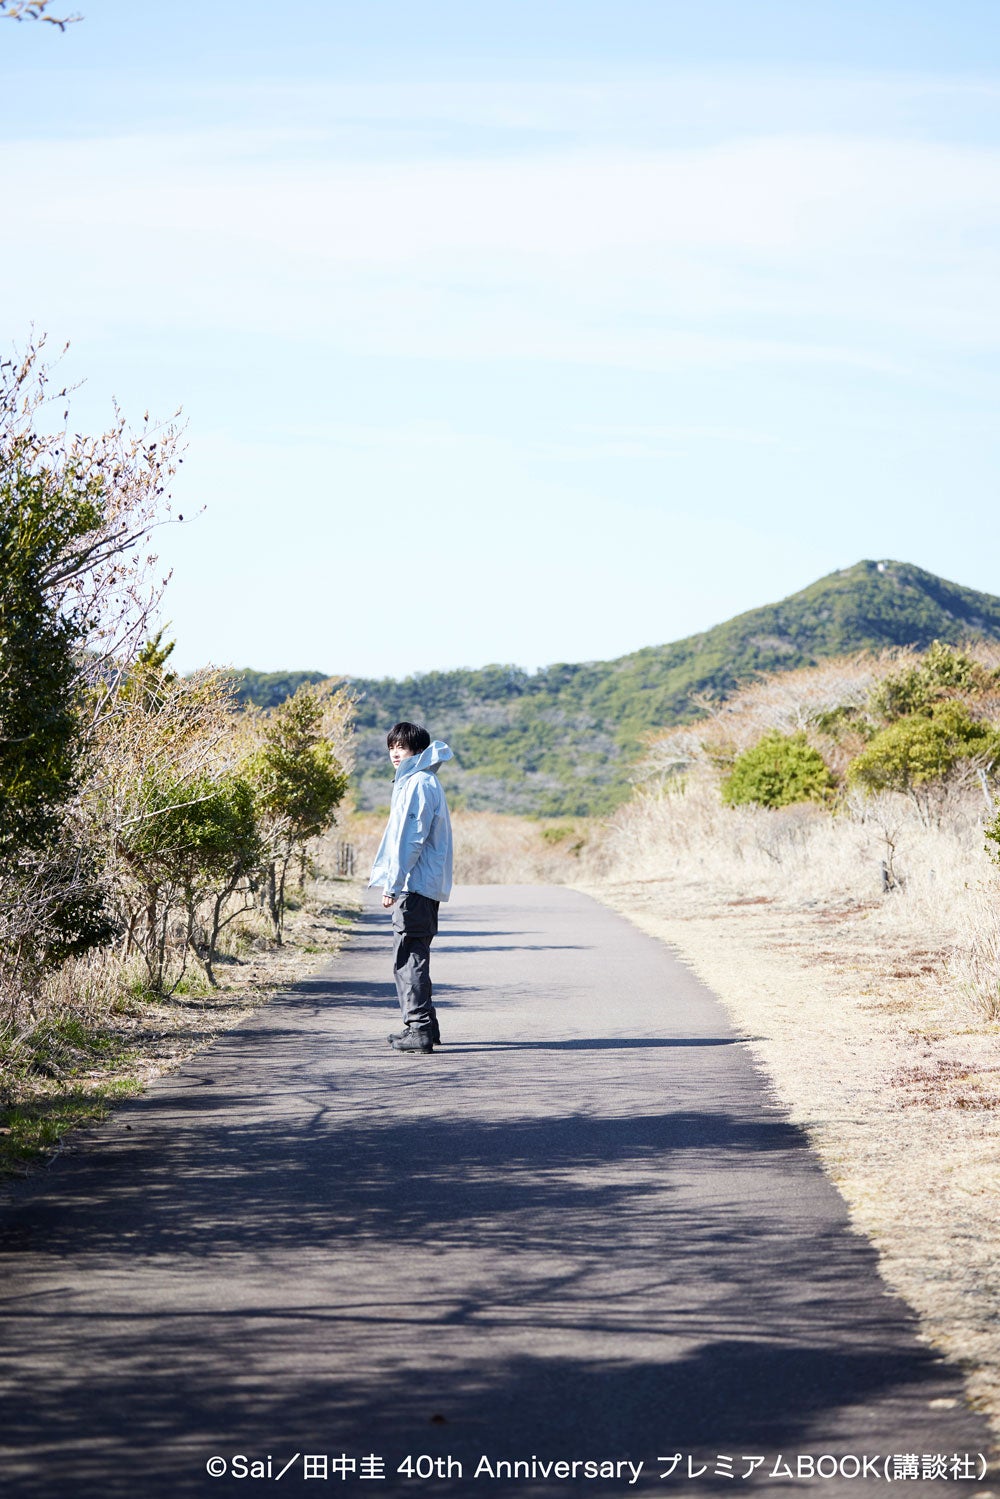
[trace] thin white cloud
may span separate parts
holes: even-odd
[[[388,150],[419,158],[431,150],[468,156],[513,146],[528,152],[546,141],[565,145],[598,140],[610,146],[714,142],[779,133],[938,137],[951,138],[987,133],[1000,96],[1000,79],[989,73],[940,74],[920,71],[782,69],[734,64],[679,69],[659,60],[651,67],[634,57],[627,65],[584,69],[576,75],[503,76],[479,58],[435,76],[391,75],[337,76],[335,60],[323,57],[325,76],[192,78],[175,73],[165,79],[153,68],[133,73],[71,72],[66,81],[80,90],[89,120],[96,120],[102,98],[122,102],[132,118],[172,115],[176,121],[269,122],[270,133],[321,130],[333,151],[370,156]],[[21,110],[8,116],[6,130],[21,139],[51,134],[50,114]],[[4,72],[0,61],[0,86],[10,95],[21,85],[37,96],[51,87],[50,73]]]
[[[658,368],[687,363],[824,362],[900,369],[900,354],[877,329],[943,343],[991,343],[1000,336],[996,274],[1000,231],[1000,150],[848,138],[767,138],[694,150],[550,152],[523,159],[439,160],[353,164],[316,158],[316,134],[222,133],[22,144],[9,154],[4,179],[30,230],[32,254],[21,262],[14,298],[62,324],[86,305],[93,320],[173,328],[251,328],[281,335],[312,331],[346,349],[450,357],[548,357],[620,362]]]
[[[369,268],[460,263],[465,256],[555,258],[563,263],[630,251],[729,252],[763,260],[824,250],[860,250],[867,256],[899,246],[914,229],[931,232],[930,246],[958,249],[971,232],[1000,228],[1000,150],[847,138],[772,137],[686,150],[543,152],[530,158],[356,163],[317,160],[300,149],[311,137],[290,133],[258,152],[259,134],[224,133],[24,144],[10,150],[4,170],[31,218],[41,225],[98,227],[112,240],[142,232],[213,238],[231,247],[259,244],[303,264],[359,264]]]

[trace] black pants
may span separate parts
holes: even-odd
[[[439,902],[416,892],[406,892],[397,898],[393,908],[392,922],[394,939],[394,976],[403,1020],[406,1025],[431,1025],[435,1017],[429,964],[431,943],[437,932]]]

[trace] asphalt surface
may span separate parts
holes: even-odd
[[[299,1492],[479,1495],[875,1493],[893,1471],[931,1473],[930,1458],[947,1457],[948,1478],[902,1477],[909,1487],[946,1495],[992,1492],[989,1484],[952,1477],[954,1458],[988,1451],[988,1435],[953,1370],[918,1340],[914,1318],[880,1281],[872,1249],[849,1230],[843,1205],[710,994],[664,947],[585,896],[555,887],[461,888],[443,913],[433,964],[444,1045],[431,1056],[397,1055],[384,1038],[396,1022],[388,917],[372,908],[330,970],[281,997],[16,1189],[0,1214],[3,1431],[0,1441],[0,1493],[21,1498],[259,1494],[277,1480]]]

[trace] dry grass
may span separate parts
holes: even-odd
[[[696,777],[638,797],[611,820],[588,848],[584,862],[591,879],[682,879],[726,891],[726,899],[767,897],[793,906],[816,907],[832,912],[863,906],[873,939],[933,948],[945,958],[950,982],[988,1019],[1000,1018],[1000,871],[985,851],[982,798],[956,799],[941,827],[927,827],[907,799],[889,795],[846,803],[836,816],[809,803],[774,811],[754,806],[724,807],[708,779]]]
[[[568,883],[579,877],[580,861],[592,832],[586,819],[537,819],[501,814],[455,810],[451,815],[455,846],[454,876],[456,884]],[[366,878],[373,861],[386,821],[384,813],[360,812],[346,817],[332,838],[353,845],[357,874]]]

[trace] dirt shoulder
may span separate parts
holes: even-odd
[[[910,940],[893,938],[875,907],[854,904],[839,909],[745,896],[714,886],[659,880],[580,886],[671,946],[724,1003],[737,1030],[747,1037],[792,1119],[806,1129],[828,1174],[846,1199],[854,1226],[876,1245],[886,1279],[918,1312],[925,1338],[964,1368],[972,1401],[1000,1431],[1000,1028],[979,1018],[948,973],[948,954],[931,941],[917,951]]]

